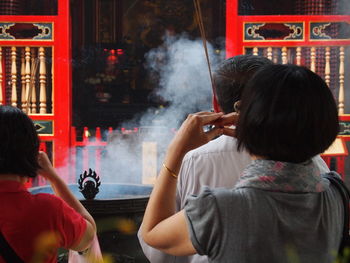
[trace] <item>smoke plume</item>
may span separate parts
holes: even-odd
[[[163,108],[149,110],[144,114],[136,116],[133,120],[123,124],[123,126],[130,127],[139,127],[139,133],[130,135],[115,134],[111,136],[105,153],[103,156],[103,174],[102,176],[104,181],[138,183],[142,183],[142,171],[146,165],[159,167],[161,163],[168,145],[176,130],[189,113],[200,111],[211,111],[211,106],[212,90],[208,68],[202,43],[200,40],[191,40],[185,36],[179,37],[170,37],[166,38],[163,45],[157,48],[152,50],[146,54],[146,64],[150,77],[157,87],[153,95],[160,97],[166,102],[167,106]],[[146,153],[142,154],[142,147],[144,142],[156,143],[157,147],[156,152],[151,149],[150,151],[157,156],[157,162],[152,161],[152,157],[148,160],[142,160]],[[211,59],[211,63],[213,67],[221,60],[220,55],[216,54],[211,45],[208,45],[208,51]]]

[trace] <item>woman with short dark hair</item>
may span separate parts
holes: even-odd
[[[23,177],[28,177],[33,178],[37,176],[37,171],[40,167],[38,162],[39,146],[39,139],[32,121],[19,109],[9,106],[0,106],[0,138],[1,142],[0,153],[0,174],[17,174]]]
[[[210,262],[236,262],[243,263],[266,262],[287,263],[291,262],[324,263],[333,263],[341,241],[343,225],[343,209],[340,195],[328,180],[322,178],[311,158],[327,149],[336,138],[338,131],[338,117],[336,104],[330,91],[324,81],[313,72],[305,68],[292,65],[268,65],[259,70],[249,82],[243,92],[239,114],[208,113],[204,112],[190,115],[183,124],[170,145],[161,171],[156,183],[146,210],[142,227],[143,238],[150,245],[173,255],[187,255],[197,253],[208,256]],[[233,189],[214,189],[204,188],[200,195],[188,198],[185,209],[175,214],[176,176],[185,153],[222,134],[236,134],[240,149],[245,148],[251,155],[254,160],[244,171],[240,179]],[[208,132],[203,132],[203,126],[208,124],[216,125],[215,129]],[[225,127],[232,124],[237,124],[237,130],[233,131]]]
[[[82,251],[88,248],[96,232],[96,226],[92,217],[74,196],[63,181],[57,174],[47,156],[44,152],[39,152],[39,139],[32,121],[27,115],[17,108],[9,106],[0,106],[0,211],[0,233],[10,249],[0,249],[0,262],[18,262],[13,259],[6,259],[5,253],[12,249],[17,257],[24,262],[57,262],[57,250],[61,247],[78,251]],[[33,195],[23,186],[29,178],[35,178],[38,173],[50,182],[57,196],[48,194],[39,194]]]
[[[261,69],[249,83],[243,93],[242,101],[243,105],[237,127],[238,148],[245,148],[250,154],[272,160],[296,163],[301,163],[324,151],[330,146],[337,136],[339,129],[337,108],[331,92],[324,81],[316,74],[305,68],[292,65],[272,65]]]

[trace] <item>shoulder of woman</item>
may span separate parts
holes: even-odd
[[[32,203],[33,201],[33,203],[44,211],[46,210],[47,212],[52,210],[55,211],[60,211],[60,209],[63,209],[66,205],[64,200],[57,196],[52,194],[46,193],[40,193],[33,195]]]

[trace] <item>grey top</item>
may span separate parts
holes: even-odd
[[[192,194],[199,195],[203,186],[208,186],[212,188],[221,187],[230,188],[234,187],[246,166],[251,163],[251,157],[246,153],[237,151],[236,139],[228,136],[221,136],[198,148],[187,153],[182,163],[178,179],[176,199],[176,210],[178,211],[184,208],[187,197]],[[173,256],[160,251],[149,246],[143,241],[139,230],[138,236],[142,250],[151,263],[208,263],[207,257],[196,254],[191,256]],[[312,159],[315,164],[319,169],[321,173],[329,172],[328,167],[319,155]]]
[[[207,188],[197,197],[190,197],[185,207],[187,221],[192,243],[199,254],[208,256],[210,262],[224,263],[228,262],[251,263],[259,262],[280,263],[332,263],[340,243],[343,224],[343,210],[341,198],[336,189],[329,184],[328,180],[321,178],[318,171],[312,162],[301,165],[259,160],[252,163],[244,172],[236,187],[232,189],[217,189],[211,190]],[[278,185],[283,185],[281,190],[276,189]]]

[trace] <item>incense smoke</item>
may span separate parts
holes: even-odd
[[[129,127],[140,127],[139,133],[132,135],[126,135],[116,134],[111,137],[105,153],[103,157],[103,163],[102,180],[105,181],[137,183],[141,183],[142,165],[142,146],[143,142],[157,142],[157,156],[158,161],[156,165],[159,167],[161,163],[168,145],[174,134],[174,130],[178,128],[179,126],[189,113],[200,111],[210,111],[212,107],[211,103],[212,91],[209,73],[202,42],[199,40],[191,40],[185,36],[180,37],[170,37],[166,38],[163,45],[157,48],[152,50],[146,54],[146,66],[152,78],[156,83],[158,87],[153,95],[162,97],[167,103],[167,107],[156,109],[151,109],[141,115],[137,116],[132,120],[122,125]],[[215,55],[212,47],[208,44],[208,51],[210,55],[212,65],[216,65],[221,59],[219,55]]]

